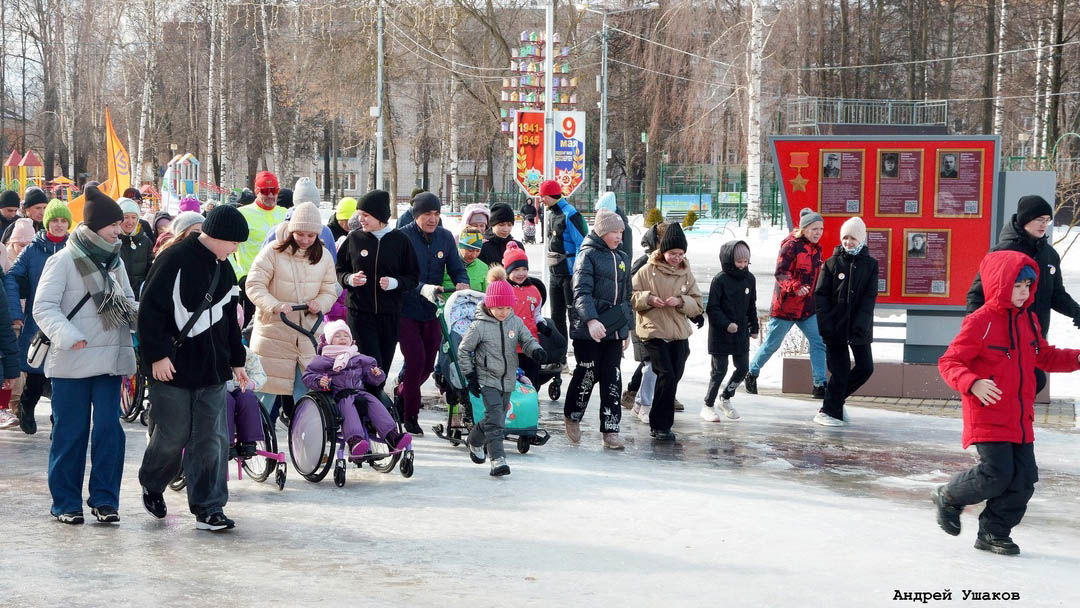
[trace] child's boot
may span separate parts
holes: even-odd
[[[931,498],[937,507],[937,523],[945,532],[951,535],[956,536],[961,533],[961,523],[960,518],[963,508],[951,504],[948,500],[945,493],[945,485],[937,486]]]
[[[1018,555],[1021,549],[1007,536],[997,536],[988,532],[979,531],[974,547],[981,550],[990,551],[1002,555]]]
[[[252,458],[257,455],[256,442],[240,442],[237,447],[238,455],[245,459]]]
[[[497,457],[492,459],[491,466],[490,475],[495,477],[509,475],[510,473],[510,469],[504,457]]]
[[[394,431],[387,436],[387,443],[391,449],[391,454],[402,452],[411,449],[412,438],[409,433],[398,433]]]
[[[353,458],[359,458],[366,455],[370,452],[370,445],[368,441],[358,437],[354,438],[350,438],[348,441],[350,448],[350,456]]]

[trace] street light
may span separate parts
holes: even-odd
[[[591,12],[603,16],[602,43],[601,99],[600,110],[600,126],[598,196],[606,191],[607,167],[607,101],[608,79],[608,42],[609,38],[608,21],[608,16],[643,10],[653,10],[659,7],[659,3],[651,1],[639,7],[634,7],[616,10],[599,10],[592,8],[587,4],[578,4],[578,10],[584,12]]]

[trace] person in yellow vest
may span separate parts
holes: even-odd
[[[244,323],[251,319],[255,308],[248,298],[245,290],[247,274],[267,235],[276,226],[284,221],[286,210],[277,205],[279,186],[277,176],[268,170],[257,173],[255,180],[255,201],[238,208],[247,223],[249,231],[248,240],[240,244],[236,252],[231,258],[242,295],[241,299],[244,311]]]

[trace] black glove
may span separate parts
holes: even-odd
[[[542,365],[547,362],[547,353],[543,348],[539,348],[533,352],[531,357],[537,364]]]
[[[538,332],[545,336],[550,337],[552,333],[552,329],[546,322],[542,322],[537,325]]]
[[[475,396],[479,397],[481,394],[481,389],[479,384],[477,375],[474,373],[467,376],[467,388],[470,393]]]
[[[705,319],[703,313],[689,319],[692,322],[700,329],[705,325]]]

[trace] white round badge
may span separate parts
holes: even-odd
[[[744,291],[747,296],[750,292],[750,290],[747,286]]]
[[[842,280],[845,279],[845,275],[844,273],[840,273],[838,276],[838,279]]]
[[[438,251],[436,255],[438,259],[442,259],[444,257],[444,253],[442,251]]]
[[[369,254],[368,250],[365,249],[360,252],[361,257],[367,257]]]
[[[511,331],[508,332],[508,338],[513,339],[515,338],[515,332],[511,330]]]
[[[1049,271],[1051,275],[1052,275],[1056,273],[1056,269],[1055,266],[1052,265],[1048,265]]]

